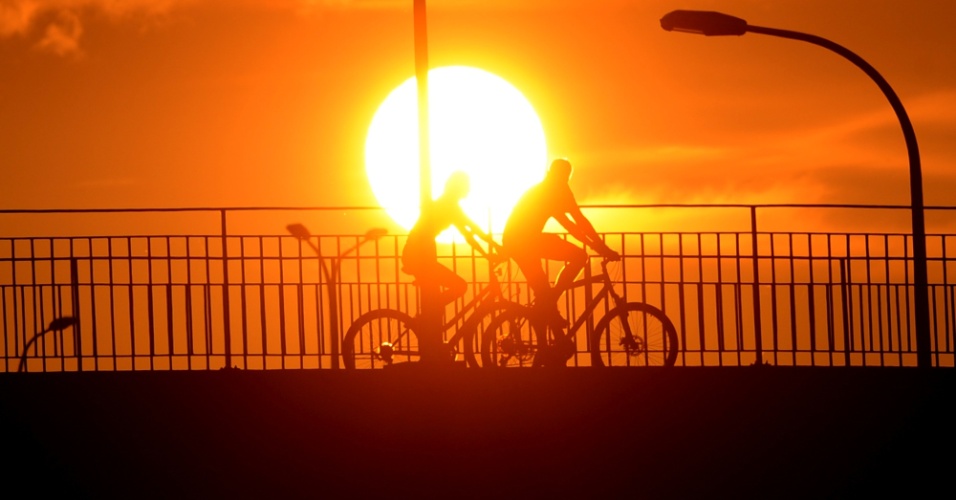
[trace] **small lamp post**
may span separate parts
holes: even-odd
[[[18,372],[23,372],[25,367],[25,360],[31,346],[44,335],[51,332],[60,332],[76,325],[77,321],[75,317],[71,316],[64,316],[53,319],[45,329],[35,334],[27,343],[24,347],[23,352],[19,360]]]
[[[317,245],[312,240],[312,236],[307,228],[303,224],[296,223],[287,225],[287,230],[297,239],[308,244],[318,256],[320,264],[326,283],[329,308],[329,328],[331,343],[332,369],[339,369],[340,343],[338,308],[338,285],[340,276],[341,260],[367,242],[374,241],[387,234],[387,229],[381,228],[374,228],[369,230],[359,239],[357,243],[341,253],[333,260],[330,268]]]
[[[740,36],[746,33],[755,33],[803,41],[826,48],[846,58],[866,73],[878,86],[890,103],[900,123],[908,152],[914,263],[914,294],[917,359],[917,366],[932,367],[925,226],[921,166],[919,153],[914,129],[901,101],[885,79],[868,63],[855,53],[836,43],[821,37],[799,32],[749,25],[745,20],[719,12],[703,11],[675,10],[662,17],[660,23],[663,30],[699,34],[707,36]]]

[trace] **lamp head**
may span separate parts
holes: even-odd
[[[307,240],[311,238],[311,235],[309,231],[303,224],[299,223],[294,223],[286,226],[287,231],[298,239],[303,240]]]
[[[701,34],[707,36],[723,36],[732,35],[739,36],[746,33],[748,26],[746,20],[718,12],[707,11],[675,10],[662,17],[660,21],[662,28],[667,31],[674,31]]]
[[[61,331],[74,326],[77,322],[76,318],[72,316],[62,316],[64,317],[59,317],[51,321],[47,328],[47,331]]]
[[[367,240],[376,240],[386,235],[389,231],[385,228],[372,228],[365,233],[364,238]]]

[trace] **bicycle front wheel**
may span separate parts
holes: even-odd
[[[531,367],[540,348],[547,345],[533,327],[526,307],[506,309],[494,318],[489,325],[481,334],[481,367],[488,368]]]
[[[678,343],[676,330],[672,322],[660,309],[645,303],[631,302],[614,308],[603,317],[596,327],[591,346],[592,366],[673,366],[677,359]]]
[[[413,329],[414,320],[404,312],[388,309],[379,309],[363,314],[349,328],[343,340],[342,349],[343,363],[346,369],[359,369],[380,368],[394,363],[416,361],[420,359],[418,339]]]

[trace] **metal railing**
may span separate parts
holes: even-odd
[[[405,235],[389,235],[369,241],[363,234],[382,214],[375,207],[45,211],[0,211],[0,217],[27,219],[26,235],[0,237],[0,371],[64,371],[337,368],[338,344],[329,331],[344,332],[356,316],[381,306],[417,311],[417,290],[400,268],[399,256]],[[593,206],[588,210],[732,210],[742,212],[743,227],[728,229],[604,233],[605,239],[625,257],[618,269],[621,290],[629,300],[645,301],[662,309],[676,325],[680,342],[678,366],[735,366],[757,364],[816,366],[916,366],[911,235],[904,231],[790,231],[758,227],[757,214],[774,210],[846,209],[904,211],[908,208],[824,205],[640,206]],[[939,232],[927,235],[932,366],[953,367],[956,324],[956,235]],[[440,259],[469,281],[470,290],[459,306],[487,281],[487,268],[464,244],[440,245]],[[98,235],[74,221],[106,216],[128,218],[127,222],[98,221],[110,230],[128,226],[127,236]],[[506,286],[513,299],[526,302],[530,296],[515,265],[507,266]],[[305,242],[283,231],[286,221],[312,217],[313,239]],[[160,221],[185,215],[174,234],[166,225],[153,230],[138,222],[145,216]],[[584,302],[583,291],[567,295],[564,305],[571,313]],[[588,365],[584,335],[571,365]],[[337,259],[337,283],[332,283],[321,259]],[[321,231],[335,226],[345,213],[352,231]],[[950,217],[954,207],[927,207],[927,211]],[[54,217],[48,230],[35,217]]]

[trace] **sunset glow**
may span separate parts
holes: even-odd
[[[476,68],[456,66],[432,69],[429,76],[430,100],[432,196],[440,196],[448,175],[457,170],[465,171],[471,178],[471,193],[461,204],[471,218],[482,225],[490,224],[493,231],[499,231],[517,198],[527,187],[541,179],[547,161],[544,132],[537,114],[521,92],[500,77]],[[409,229],[418,217],[420,201],[420,171],[416,79],[411,78],[395,89],[379,107],[369,128],[365,147],[366,169],[371,187],[377,199],[397,223]]]

